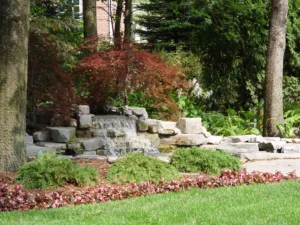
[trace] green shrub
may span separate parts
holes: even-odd
[[[179,175],[177,171],[174,167],[167,163],[153,157],[145,155],[141,153],[129,153],[117,160],[110,168],[108,172],[107,179],[110,182],[115,182],[119,183],[126,182],[135,182],[139,183],[148,180],[156,182],[163,178],[168,181],[173,179],[179,177]]]
[[[208,174],[216,174],[221,172],[221,170],[225,168],[233,170],[237,170],[241,168],[241,163],[239,159],[230,155],[224,151],[215,151],[207,149],[203,149],[196,147],[190,148],[181,148],[176,150],[173,154],[171,158],[171,164],[181,172],[198,172],[202,171]]]
[[[68,183],[78,186],[90,185],[97,181],[99,176],[97,170],[91,166],[79,167],[79,165],[75,162],[70,159],[62,158],[57,158],[53,153],[49,152],[45,152],[45,153],[38,155],[36,159],[30,162],[24,164],[19,170],[17,176],[17,183],[23,184],[25,189],[30,189],[34,188],[41,189],[57,188],[58,186],[62,186]]]

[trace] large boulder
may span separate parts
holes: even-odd
[[[198,134],[202,133],[203,129],[202,130],[202,125],[201,118],[179,118],[178,122],[178,126],[182,133],[185,134]]]
[[[52,141],[55,142],[62,143],[66,143],[70,141],[70,140],[75,138],[76,134],[76,128],[72,127],[49,127],[50,135]]]

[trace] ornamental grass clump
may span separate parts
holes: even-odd
[[[153,157],[140,153],[128,153],[123,157],[117,160],[109,169],[107,176],[107,180],[110,182],[115,182],[119,183],[128,182],[135,182],[139,183],[145,181],[150,181],[157,182],[163,178],[167,181],[174,179],[179,177],[178,171],[174,167],[167,163]]]
[[[99,179],[99,175],[96,169],[91,166],[80,167],[78,164],[70,159],[63,158],[59,158],[54,154],[50,152],[44,152],[46,153],[38,154],[36,159],[30,162],[24,164],[19,170],[16,179],[17,183],[22,184],[25,189],[31,189],[35,188],[40,189],[51,189],[68,184],[72,184],[78,186],[92,185]]]
[[[236,171],[242,167],[242,165],[239,159],[230,155],[224,151],[215,151],[208,149],[203,149],[196,147],[190,148],[181,148],[176,150],[171,157],[171,164],[181,172],[204,172],[208,174],[219,174],[224,168]]]

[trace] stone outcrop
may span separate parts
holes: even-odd
[[[82,105],[77,107],[76,113],[70,127],[49,127],[42,131],[35,132],[32,137],[36,145],[32,145],[32,138],[27,135],[27,152],[28,156],[34,156],[38,152],[47,150],[61,154],[68,154],[74,156],[93,158],[105,156],[115,157],[130,152],[143,152],[147,154],[160,155],[158,149],[162,152],[170,152],[179,147],[183,147],[198,146],[204,148],[215,150],[223,150],[244,160],[251,160],[270,159],[284,157],[297,157],[300,153],[300,139],[287,139],[264,137],[257,135],[246,135],[226,137],[212,135],[202,125],[201,118],[180,118],[177,122],[171,121],[164,121],[153,119],[149,119],[147,111],[143,108],[135,107],[110,107],[109,112],[119,115],[105,116],[95,116],[91,114],[88,106]]]

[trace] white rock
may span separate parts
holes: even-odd
[[[177,134],[179,135],[163,138],[161,138],[161,144],[168,145],[189,146],[197,146],[202,145],[207,143],[206,139],[203,134]]]
[[[205,127],[202,127],[202,131],[203,135],[207,138],[211,136],[213,135],[209,132],[207,130]]]
[[[91,115],[87,115],[83,114],[84,115],[79,116],[79,128],[82,129],[87,129],[92,127],[92,119]]]
[[[78,108],[79,114],[87,114],[85,115],[90,114],[90,109],[88,105],[79,105]]]
[[[283,138],[280,140],[285,141],[288,143],[295,143],[300,144],[300,139],[298,138]]]
[[[234,143],[244,142],[255,143],[257,138],[257,136],[255,135],[241,135],[239,136],[232,136],[228,137],[231,138],[231,142]]]
[[[178,126],[179,128],[183,134],[198,134],[202,133],[202,125],[201,118],[179,118],[178,122]]]
[[[173,130],[174,131],[172,135],[178,134],[182,133],[181,132],[179,128],[177,128],[177,124],[176,122],[166,121],[158,121],[158,133],[162,134],[167,133],[165,134],[169,133],[170,130]]]
[[[287,143],[289,144],[285,144],[282,148],[282,153],[300,153],[300,144]]]
[[[259,152],[258,143],[245,143],[242,142],[238,143],[223,143],[219,145],[218,145],[217,149],[219,150],[223,150],[227,152],[232,154],[236,153],[247,152]]]
[[[221,143],[223,139],[223,137],[221,136],[211,136],[206,139],[207,143],[207,144],[211,144],[216,145]]]
[[[237,157],[243,162],[252,161],[262,160],[266,160],[283,159],[296,159],[300,158],[300,153],[284,153],[286,154],[278,153],[273,153],[261,151],[260,152],[242,153],[237,153],[233,155]]]

